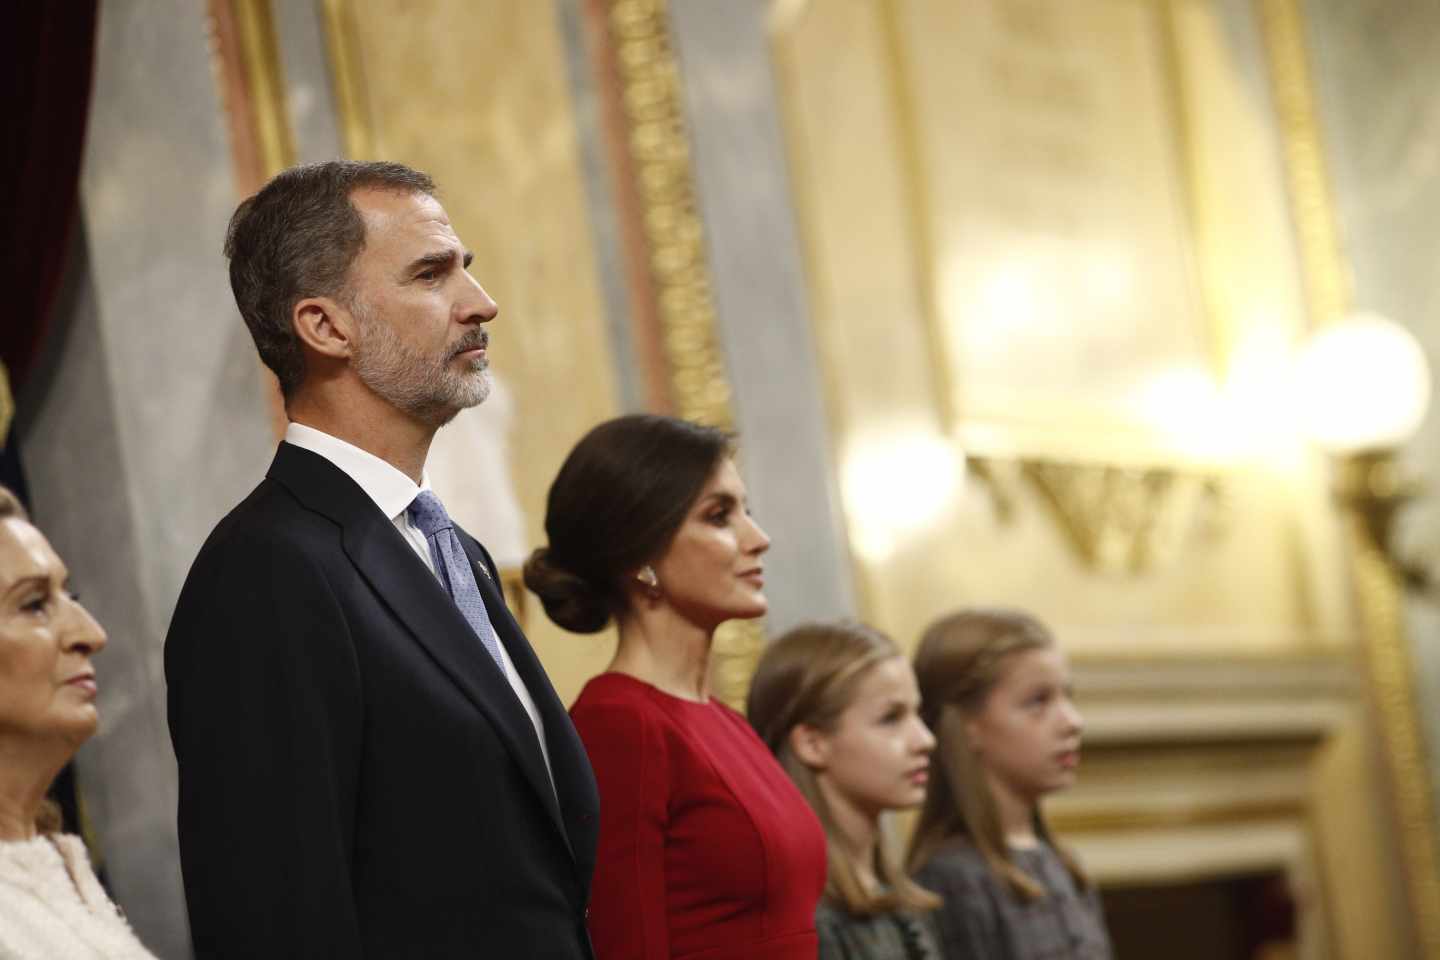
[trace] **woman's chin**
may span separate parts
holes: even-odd
[[[764,616],[768,611],[768,602],[762,594],[745,606],[744,612],[736,614],[735,619],[755,619]]]
[[[73,749],[77,749],[97,732],[99,725],[99,714],[93,705],[88,704],[83,707],[69,711],[62,717],[57,718],[55,724],[55,732],[61,738],[71,745]]]

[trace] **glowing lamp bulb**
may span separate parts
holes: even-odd
[[[1335,455],[1400,447],[1416,432],[1425,417],[1430,393],[1430,376],[1423,350],[1412,334],[1397,323],[1374,314],[1361,314],[1317,331],[1301,349],[1295,368],[1297,397],[1305,431],[1318,446]]]

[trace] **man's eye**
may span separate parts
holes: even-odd
[[[39,613],[44,612],[48,604],[48,595],[38,595],[25,601],[21,605],[21,610],[28,613]]]

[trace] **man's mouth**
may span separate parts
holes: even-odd
[[[464,357],[468,359],[474,359],[484,356],[487,349],[489,340],[488,333],[481,331],[478,335],[465,338],[455,349],[452,353],[452,359]]]

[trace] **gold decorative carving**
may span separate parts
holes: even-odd
[[[336,105],[347,156],[354,159],[373,159],[375,145],[370,111],[364,94],[365,86],[353,13],[347,0],[323,0],[322,8],[326,26],[325,33],[335,87]]]
[[[1334,212],[1304,38],[1299,0],[1257,0],[1263,31],[1289,189],[1296,236],[1308,304],[1313,321],[1325,324],[1345,315],[1350,301],[1350,286]]]
[[[702,223],[698,209],[681,94],[679,70],[670,43],[666,2],[662,0],[613,0],[606,6],[606,20],[619,74],[621,99],[626,125],[626,145],[632,162],[641,208],[640,213],[661,324],[663,345],[678,416],[727,428],[733,427],[730,386],[715,331],[715,312]]]
[[[608,0],[604,7],[606,27],[618,75],[625,130],[624,137],[639,200],[641,225],[676,415],[727,429],[734,429],[731,388],[716,333],[716,316],[683,105],[679,68],[671,46],[666,0]],[[761,621],[732,621],[722,626],[715,637],[712,685],[718,697],[736,707],[742,706],[749,679],[765,645]]]
[[[1440,956],[1440,854],[1436,834],[1436,810],[1431,789],[1426,752],[1415,693],[1415,673],[1403,615],[1403,572],[1388,554],[1389,528],[1396,507],[1403,501],[1404,491],[1385,492],[1386,476],[1393,475],[1394,461],[1383,455],[1366,455],[1343,461],[1340,497],[1346,508],[1354,554],[1353,565],[1361,625],[1361,636],[1368,668],[1373,704],[1385,744],[1390,778],[1390,791],[1415,924],[1426,957]]]
[[[1014,472],[1025,479],[1047,507],[1070,548],[1087,567],[1107,574],[1140,576],[1175,559],[1199,536],[1214,536],[1223,526],[1224,485],[1218,475],[1184,471],[1167,467],[1125,467],[1120,465],[1025,458],[1010,462],[1008,471],[995,458],[970,458],[969,474],[988,488],[999,520],[1009,523],[1016,511],[1018,492],[1007,479]]]

